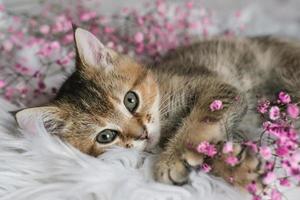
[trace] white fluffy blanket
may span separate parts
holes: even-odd
[[[113,149],[97,158],[91,157],[80,152],[70,146],[63,143],[57,138],[51,136],[46,133],[41,124],[37,123],[38,131],[34,133],[23,132],[17,129],[13,118],[6,110],[16,109],[6,102],[0,99],[0,200],[60,200],[65,199],[103,200],[107,199],[111,200],[115,199],[138,200],[168,200],[195,199],[218,200],[241,199],[242,195],[222,181],[204,174],[195,173],[191,174],[191,184],[182,187],[166,185],[155,182],[152,178],[152,165],[156,156],[125,149]]]
[[[0,200],[114,200],[195,200],[199,200],[203,199],[208,200],[231,200],[250,199],[247,195],[239,192],[220,179],[210,176],[206,174],[193,172],[190,176],[190,184],[181,187],[162,184],[155,182],[152,177],[152,166],[156,156],[131,150],[117,148],[111,150],[97,158],[86,155],[66,144],[57,138],[46,133],[41,122],[36,123],[37,131],[33,132],[26,132],[18,130],[13,117],[7,111],[17,109],[8,103],[0,99]],[[283,192],[289,200],[299,200],[300,188],[293,188]]]

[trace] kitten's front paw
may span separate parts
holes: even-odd
[[[260,188],[263,187],[262,180],[261,178],[264,172],[263,169],[263,164],[262,160],[259,155],[252,150],[248,147],[237,144],[235,144],[234,149],[233,155],[238,158],[238,163],[234,166],[230,166],[226,161],[227,156],[223,154],[221,157],[214,159],[213,164],[213,169],[212,173],[223,178],[231,183],[236,186],[242,187],[242,188],[251,183],[255,182]]]
[[[173,153],[165,152],[161,154],[159,159],[155,166],[154,171],[154,178],[158,181],[164,183],[176,185],[182,185],[187,183],[188,181],[188,176],[191,169],[199,167],[203,162],[203,156],[194,152],[187,150],[185,152],[181,153]]]

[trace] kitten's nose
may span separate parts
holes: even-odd
[[[124,133],[126,133],[127,136],[136,139],[134,140],[139,140],[148,139],[148,134],[147,129],[145,125],[143,125],[143,122],[136,118],[132,118],[126,125],[123,129]]]

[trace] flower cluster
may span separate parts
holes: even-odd
[[[282,200],[282,195],[277,186],[286,187],[296,186],[300,184],[300,159],[299,136],[296,129],[295,124],[300,115],[298,105],[292,102],[292,98],[288,93],[281,91],[278,95],[275,101],[271,101],[264,99],[258,101],[257,110],[263,120],[262,127],[263,131],[258,141],[244,141],[243,145],[245,145],[250,149],[261,157],[265,161],[262,178],[262,183],[265,187],[262,193],[258,188],[258,183],[253,182],[246,186],[247,191],[252,194],[254,200],[268,199],[275,200]],[[225,142],[221,151],[217,152],[215,146],[207,142],[203,142],[198,145],[197,150],[198,152],[210,157],[210,158],[220,154],[225,155],[225,162],[231,166],[235,166],[239,161],[237,157],[233,156],[234,146],[231,141]],[[210,106],[212,112],[216,110],[221,109],[219,100],[215,100]],[[208,172],[214,168],[206,163],[202,167],[202,171]]]

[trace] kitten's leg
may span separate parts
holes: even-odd
[[[233,87],[229,85],[215,81],[206,81],[210,84],[199,84],[198,86],[199,95],[193,108],[189,116],[184,119],[182,125],[179,129],[176,134],[167,144],[165,150],[161,154],[158,161],[155,166],[154,174],[156,179],[161,182],[179,185],[186,183],[188,179],[189,170],[194,167],[197,167],[203,163],[205,156],[195,151],[198,144],[204,141],[217,144],[219,142],[231,138],[230,134],[231,134],[239,121],[241,120],[247,109],[247,105],[244,96]],[[211,111],[209,105],[216,99],[223,101],[223,109],[216,111]],[[216,174],[226,178],[233,175],[224,170],[224,174]],[[252,162],[251,159],[245,159],[243,164],[248,165],[248,162]],[[217,165],[221,164],[222,158],[219,162],[214,163]],[[250,165],[254,168],[258,167]]]
[[[232,130],[237,124],[245,113],[247,108],[246,100],[242,94],[235,88],[227,84],[226,84],[210,78],[206,80],[201,79],[193,82],[191,87],[195,89],[196,96],[194,105],[190,113],[183,121],[181,126],[177,131],[174,137],[170,139],[161,155],[155,167],[155,178],[159,181],[167,183],[180,184],[184,183],[187,180],[188,170],[187,166],[197,166],[202,163],[204,157],[195,151],[198,144],[204,141],[215,143],[227,139]],[[210,111],[210,104],[215,100],[221,100],[223,104],[222,110]]]
[[[272,96],[275,92],[279,92],[278,89],[282,90],[286,90],[293,96],[296,101],[300,101],[300,45],[299,41],[293,40],[286,40],[270,37],[256,37],[252,38],[262,49],[261,55],[269,60],[270,60],[266,67],[270,69],[266,75],[265,79],[266,78],[269,84],[271,91]]]
[[[284,89],[288,91],[292,96],[294,99],[294,101],[300,102],[300,50],[300,46],[297,50],[299,51],[293,51],[293,49],[287,49],[285,53],[284,51],[282,59],[279,64],[280,65],[275,68],[275,77],[272,77],[278,80],[281,88],[279,89]]]

